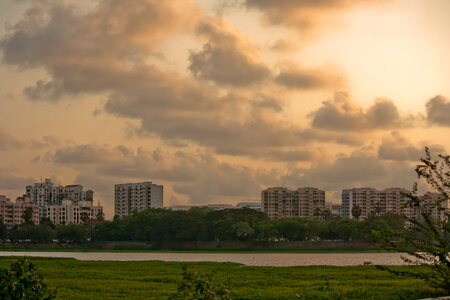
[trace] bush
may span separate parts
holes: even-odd
[[[35,271],[34,264],[28,259],[23,258],[11,264],[10,269],[0,269],[0,299],[29,299],[33,300],[42,299],[54,299],[57,292],[48,290],[46,285],[43,281],[42,277]]]
[[[183,277],[182,281],[178,284],[178,292],[169,298],[173,300],[179,299],[188,300],[186,299],[199,300],[226,300],[231,299],[230,291],[227,287],[224,282],[216,283],[211,280],[209,276],[203,273],[198,273],[187,269],[187,267],[183,265]]]

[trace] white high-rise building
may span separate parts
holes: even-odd
[[[115,184],[115,215],[122,217],[132,214],[134,210],[140,211],[151,208],[163,208],[163,186],[154,184],[151,182],[144,182],[138,183]]]

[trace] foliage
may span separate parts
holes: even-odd
[[[22,258],[10,265],[10,269],[0,269],[0,298],[3,299],[53,299],[55,298],[55,291],[49,291],[41,276],[36,271],[33,263],[29,259]]]
[[[426,280],[435,287],[440,288],[450,293],[450,257],[449,253],[450,245],[450,232],[448,202],[450,198],[450,156],[442,155],[438,155],[436,159],[433,158],[428,148],[425,148],[425,158],[421,158],[421,163],[415,169],[419,179],[423,179],[438,193],[438,197],[433,198],[431,194],[426,194],[423,196],[417,196],[417,184],[415,184],[412,193],[403,193],[408,200],[403,206],[419,213],[417,216],[404,217],[410,226],[409,231],[398,232],[385,230],[378,233],[378,235],[384,238],[387,243],[386,247],[407,253],[416,259],[404,258],[405,262],[416,264],[431,266],[431,272],[424,272],[414,273],[415,276]]]
[[[32,207],[26,207],[22,215],[22,217],[24,221],[25,224],[32,225],[34,224],[32,220],[33,212]]]
[[[58,225],[57,228],[57,237],[60,241],[71,242],[80,243],[85,241],[87,237],[86,233],[83,227],[79,225],[75,224],[69,224],[67,225]]]
[[[357,220],[358,220],[362,213],[362,210],[360,206],[355,206],[353,207],[351,212],[353,217]]]
[[[178,285],[178,290],[176,294],[172,295],[171,299],[187,299],[200,300],[226,300],[231,299],[230,291],[224,282],[217,283],[211,280],[210,276],[204,273],[199,273],[192,270],[188,270],[186,266],[182,266],[182,275],[183,279]]]
[[[4,223],[2,218],[0,216],[0,240],[6,239],[7,235],[7,227]]]
[[[122,218],[115,218],[111,221],[98,222],[92,219],[88,224],[71,224],[54,226],[49,220],[43,219],[41,225],[31,225],[23,224],[14,229],[9,231],[8,236],[11,240],[24,240],[32,242],[43,243],[52,241],[55,237],[64,242],[83,243],[89,240],[98,242],[109,241],[135,241],[151,243],[155,249],[166,243],[188,243],[201,241],[220,242],[236,241],[248,243],[259,242],[295,241],[336,240],[373,243],[380,240],[373,234],[373,230],[403,230],[405,220],[399,215],[391,213],[365,220],[348,219],[330,215],[325,211],[321,212],[321,216],[309,218],[285,218],[271,221],[266,214],[247,208],[216,211],[206,208],[193,208],[187,211],[176,211],[161,209],[152,209],[136,212],[132,215]]]
[[[36,265],[49,287],[58,287],[58,298],[63,299],[165,299],[177,292],[177,287],[182,277],[182,266],[193,266],[196,272],[201,273],[212,274],[215,282],[227,281],[227,286],[230,290],[230,296],[234,299],[296,299],[296,294],[306,299],[419,299],[443,295],[414,277],[397,275],[378,270],[373,266],[332,267],[328,266],[293,267],[253,267],[230,263],[213,263],[201,262],[195,263],[148,261],[125,262],[121,261],[81,261],[73,259],[49,258],[32,258],[32,262]],[[421,266],[401,266],[392,268],[399,272],[415,269],[421,270],[426,268]],[[0,256],[0,267],[6,267],[16,259]]]
[[[30,241],[39,243],[43,243],[50,242],[54,239],[55,235],[55,230],[50,227],[44,224],[38,225],[32,225],[24,223],[14,230],[9,231],[8,236],[11,240],[15,241],[22,240]]]

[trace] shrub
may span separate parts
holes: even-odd
[[[46,285],[43,281],[42,277],[36,272],[34,265],[31,261],[25,258],[22,258],[10,265],[10,269],[0,269],[0,299],[28,299],[32,300],[43,299],[54,299],[56,292],[48,290]]]

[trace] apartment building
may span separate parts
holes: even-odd
[[[47,210],[46,207],[53,205],[61,205],[63,200],[70,200],[75,204],[81,201],[88,201],[93,202],[93,196],[94,192],[91,190],[84,191],[82,185],[70,185],[64,186],[60,185],[56,185],[48,178],[43,181],[44,182],[36,183],[33,185],[26,186],[26,194],[30,199],[31,203],[38,204],[40,208],[40,217],[46,217]]]
[[[142,183],[137,183],[115,184],[115,195],[114,199],[115,203],[115,215],[122,217],[130,215],[135,210],[140,211],[151,208],[163,208],[163,186],[154,184],[151,182],[140,182]]]
[[[352,211],[353,207],[358,206],[361,208],[361,215],[358,219],[366,219],[371,214],[378,215],[382,215],[388,212],[399,214],[404,214],[408,217],[414,217],[418,218],[420,216],[420,212],[419,208],[415,208],[403,207],[404,203],[409,199],[403,195],[403,193],[409,193],[408,190],[401,188],[389,188],[381,191],[373,188],[355,188],[351,189],[346,189],[342,190],[342,217],[353,218]],[[425,200],[424,203],[430,203],[430,201],[434,201],[442,195],[433,193],[427,193],[421,197]],[[432,215],[437,218],[439,214],[436,210],[432,210]],[[448,208],[448,203],[444,203],[444,207]]]
[[[5,196],[0,194],[0,217],[9,230],[15,226],[24,223],[23,214],[27,208],[31,208],[32,212],[32,217],[31,219],[34,224],[39,224],[40,219],[39,216],[39,206],[36,204],[31,204],[29,197],[21,197],[17,198],[15,203]]]
[[[59,204],[45,206],[46,212],[46,216],[51,220],[53,224],[57,225],[62,224],[81,224],[93,219],[97,219],[99,215],[103,216],[103,208],[100,203],[96,206],[93,205],[92,201],[79,201],[76,203],[71,200],[65,199]]]
[[[325,191],[310,187],[300,188],[293,190],[283,187],[271,187],[261,192],[261,208],[271,219],[288,218],[309,217],[313,217],[316,209],[324,209],[325,205]]]

